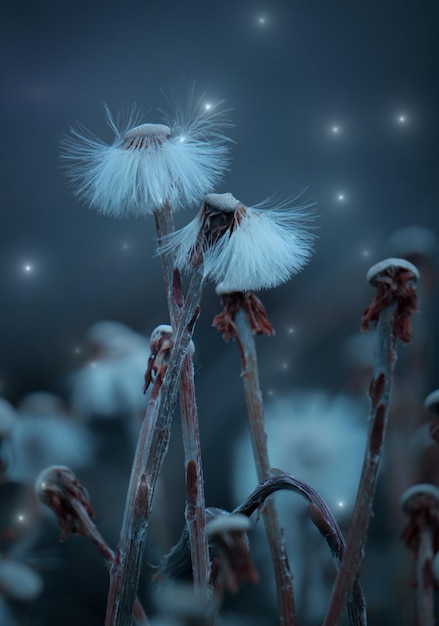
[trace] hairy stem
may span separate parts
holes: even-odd
[[[203,280],[201,272],[197,272],[192,275],[183,314],[173,334],[174,340],[169,363],[163,382],[158,380],[154,385],[144,420],[141,427],[130,478],[122,527],[119,541],[110,575],[110,583],[105,626],[129,626],[140,574],[144,551],[149,518],[153,498],[158,478],[169,444],[172,416],[177,402],[178,384],[195,323],[199,313],[199,302]]]
[[[190,542],[194,589],[201,602],[206,603],[209,594],[210,562],[206,530],[204,486],[199,428],[198,413],[196,401],[192,352],[188,351],[184,363],[180,383],[180,406],[183,444],[185,460],[186,502],[185,515]],[[171,325],[174,329],[180,316],[183,303],[181,284],[181,280],[178,270],[174,268],[172,254],[161,254]],[[156,212],[156,228],[160,245],[165,235],[173,231],[172,213],[169,206],[167,210]]]
[[[262,397],[259,382],[256,349],[247,314],[244,310],[240,309],[236,315],[235,322],[237,331],[236,338],[240,351],[241,359],[241,367],[245,396],[248,412],[251,438],[258,479],[261,483],[270,477],[270,466],[267,447],[267,435],[265,430]],[[295,612],[292,578],[284,542],[283,532],[279,524],[274,503],[268,501],[262,512],[275,572],[281,626],[295,626]]]
[[[373,377],[370,388],[371,402],[371,412],[369,417],[368,436],[360,483],[347,540],[346,548],[334,586],[329,607],[322,626],[336,626],[340,623],[349,596],[358,577],[363,558],[378,476],[379,466],[388,419],[390,390],[396,359],[395,345],[396,341],[392,329],[397,303],[393,301],[383,309],[378,320],[376,349],[374,359],[374,368]]]
[[[82,503],[76,499],[69,499],[70,504],[75,511],[78,518],[80,519],[87,534],[91,539],[103,557],[108,570],[111,570],[115,556],[114,552],[105,541]],[[136,596],[132,614],[134,622],[136,626],[148,626],[149,623],[139,599]]]
[[[433,549],[432,531],[425,517],[420,524],[419,533],[419,546],[416,563],[417,592],[418,600],[418,612],[419,626],[434,626],[435,622],[434,615],[434,598],[433,594],[434,590],[432,571]]]

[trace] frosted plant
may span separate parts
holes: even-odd
[[[82,425],[67,416],[63,409],[60,399],[51,394],[43,392],[36,392],[25,397],[18,411],[11,437],[11,445],[10,462],[7,473],[9,479],[33,482],[42,469],[49,465],[59,463],[67,463],[77,469],[84,467],[92,463],[93,459],[93,442],[91,436]]]
[[[150,214],[169,203],[174,210],[200,201],[204,195],[215,187],[228,163],[228,151],[223,130],[227,125],[221,113],[203,110],[198,105],[189,107],[188,111],[176,110],[173,121],[166,119],[166,124],[140,123],[143,116],[133,110],[127,121],[118,127],[106,106],[107,121],[115,135],[113,143],[108,145],[82,127],[71,128],[70,134],[62,140],[62,157],[66,163],[69,176],[75,188],[75,193],[87,204],[104,214],[118,218],[130,215],[141,215]]]
[[[217,293],[221,293],[251,291],[274,287],[285,282],[304,267],[312,253],[312,236],[307,228],[310,218],[307,206],[293,208],[282,204],[275,208],[268,200],[253,207],[246,207],[230,193],[220,194],[213,193],[206,196],[199,213],[187,226],[165,238],[164,251],[176,249],[176,263],[179,269],[187,269],[203,263],[204,276],[213,280],[217,285]]]
[[[92,325],[87,332],[87,337],[94,351],[94,359],[74,374],[71,380],[71,400],[74,407],[85,416],[92,416],[98,419],[113,419],[123,414],[132,414],[145,411],[146,403],[142,390],[144,374],[150,352],[148,340],[140,334],[135,332],[125,325],[118,322],[102,320]]]

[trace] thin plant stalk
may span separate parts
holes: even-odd
[[[434,590],[432,568],[432,563],[434,554],[433,549],[433,545],[432,530],[424,516],[419,526],[419,546],[416,564],[417,594],[418,600],[417,602],[419,626],[434,626],[435,622],[434,615]]]
[[[270,477],[270,467],[267,445],[267,435],[265,429],[262,397],[259,382],[256,348],[247,313],[241,308],[237,313],[235,318],[236,334],[235,338],[239,347],[241,359],[241,367],[244,390],[248,413],[251,438],[258,480],[262,482]],[[292,578],[284,541],[283,532],[280,527],[274,503],[269,500],[264,507],[262,512],[275,573],[280,621],[281,626],[296,626]]]
[[[190,541],[194,591],[199,597],[200,602],[204,603],[208,600],[210,573],[210,562],[206,529],[204,486],[198,416],[195,389],[193,359],[189,349],[184,362],[180,383],[180,407],[183,444],[185,460],[186,502],[185,515]],[[162,252],[161,256],[171,325],[174,329],[181,313],[184,300],[182,294],[180,273],[173,266],[172,254]],[[155,212],[155,219],[159,245],[165,236],[174,230],[171,210],[168,204],[164,210]]]
[[[355,581],[357,580],[363,559],[378,476],[379,467],[388,419],[390,393],[396,358],[395,347],[396,339],[392,331],[393,321],[398,304],[394,301],[382,310],[378,321],[373,376],[370,388],[371,402],[371,412],[369,417],[368,436],[359,487],[353,513],[345,551],[332,593],[329,607],[322,626],[335,626],[339,624]]]
[[[103,557],[108,570],[110,571],[114,561],[115,555],[114,551],[110,548],[103,538],[84,506],[81,502],[75,499],[70,499],[70,504],[75,511],[77,516],[82,523],[87,535],[91,538],[96,547]],[[136,626],[148,626],[149,622],[146,616],[142,606],[138,598],[136,596],[132,613],[134,622]]]
[[[189,287],[183,313],[173,335],[173,344],[168,368],[163,380],[159,377],[154,384],[144,420],[141,426],[131,473],[121,533],[111,572],[105,626],[126,626],[130,623],[131,615],[139,580],[152,502],[158,478],[169,444],[172,416],[177,402],[178,384],[199,310],[199,303],[203,281],[202,272],[194,272]]]
[[[347,541],[346,550],[334,586],[328,611],[322,626],[336,626],[340,623],[347,600],[355,581],[358,577],[364,554],[380,462],[388,420],[390,392],[396,360],[396,339],[408,344],[411,339],[410,323],[412,313],[417,311],[416,283],[419,277],[418,269],[405,259],[387,259],[371,267],[367,276],[372,285],[378,287],[374,301],[365,311],[362,322],[362,329],[367,331],[372,321],[377,324],[377,339],[374,360],[373,376],[369,390],[371,402],[367,442],[360,483]]]
[[[185,360],[180,381],[180,406],[185,463],[186,497],[185,517],[190,541],[194,591],[199,597],[200,602],[205,604],[209,596],[210,562],[206,529],[204,483],[203,479],[198,417],[195,394],[194,379],[194,370],[192,356],[189,352]]]

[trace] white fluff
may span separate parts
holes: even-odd
[[[101,321],[94,324],[88,331],[88,337],[98,350],[98,355],[96,359],[82,367],[73,377],[71,382],[72,390],[71,400],[74,407],[83,415],[106,419],[112,419],[124,414],[145,410],[147,402],[143,393],[144,375],[150,354],[148,339],[137,333],[121,323],[110,321]]]
[[[197,202],[218,183],[228,163],[228,150],[222,130],[226,126],[221,113],[203,111],[199,104],[186,112],[177,109],[174,121],[169,121],[169,136],[163,134],[164,126],[148,125],[153,132],[154,128],[162,129],[146,147],[127,148],[127,138],[136,133],[136,127],[142,134],[144,127],[139,125],[141,116],[133,110],[127,122],[119,129],[106,107],[107,120],[115,135],[113,143],[108,145],[81,126],[70,129],[70,135],[63,138],[61,156],[66,162],[68,173],[78,196],[87,204],[104,214],[118,218],[130,215],[142,215],[149,214],[169,202],[174,210]]]
[[[324,497],[335,514],[343,514],[353,509],[366,443],[366,426],[367,416],[362,405],[344,395],[333,396],[321,391],[289,395],[267,403],[266,412],[266,424],[270,462],[272,466],[292,474],[296,477],[309,483]],[[245,498],[253,490],[257,483],[256,472],[253,464],[250,438],[246,435],[239,441],[236,451],[235,491],[238,501]],[[302,503],[300,497],[291,496],[292,503]]]
[[[54,412],[47,403],[47,413],[42,410],[41,398],[46,402],[52,394],[34,393],[27,397],[17,414],[10,440],[10,462],[7,473],[9,479],[33,483],[38,475],[46,466],[56,464],[64,464],[76,469],[82,468],[92,463],[93,459],[94,447],[92,437],[83,426],[72,418],[61,412]],[[57,397],[53,396],[52,407],[60,403]]]
[[[0,557],[0,592],[13,599],[21,601],[32,601],[40,595],[43,589],[43,581],[39,573],[26,564],[11,558]]]
[[[3,398],[0,397],[0,440],[9,436],[13,429],[16,417],[14,408],[10,403]]]
[[[306,207],[295,208],[282,206],[273,209],[268,201],[253,207],[246,207],[240,203],[235,215],[239,215],[231,232],[227,231],[217,242],[210,246],[199,240],[200,227],[203,210],[187,226],[166,238],[163,251],[176,250],[176,265],[181,269],[188,269],[190,258],[197,245],[201,246],[203,255],[203,270],[205,278],[209,278],[217,284],[217,293],[225,293],[239,291],[254,291],[266,288],[271,288],[284,283],[304,267],[312,254],[313,235],[306,228],[311,216],[306,211]],[[224,213],[231,214],[230,210],[225,208]]]

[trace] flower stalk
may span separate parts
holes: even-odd
[[[236,303],[240,303],[244,306],[249,303],[247,294],[236,293],[224,295],[225,313],[220,315],[221,328],[227,336],[233,335],[237,341],[241,358],[241,371],[249,419],[250,432],[258,480],[261,482],[269,478],[271,467],[269,461],[267,445],[267,435],[265,430],[262,394],[260,389],[256,349],[253,332],[265,332],[254,330],[254,315],[249,315],[246,310]],[[292,578],[284,542],[283,532],[280,527],[274,503],[268,501],[263,508],[262,513],[275,572],[280,620],[281,626],[294,626],[296,622]],[[231,308],[230,331],[226,330],[225,322],[228,304]],[[264,309],[253,293],[253,300],[258,302],[260,308]],[[264,327],[268,328],[266,317],[264,315]]]
[[[196,400],[192,351],[189,350],[184,361],[180,382],[180,407],[184,453],[186,497],[185,517],[189,533],[191,552],[194,590],[199,599],[200,603],[205,604],[209,597],[210,561],[206,528],[204,486],[198,414]],[[173,254],[169,251],[160,253],[162,262],[171,325],[174,329],[179,320],[184,302],[181,286],[181,280],[179,271],[173,267]],[[155,213],[156,228],[160,247],[163,237],[174,231],[171,209],[168,204],[166,209]]]
[[[172,417],[177,401],[179,380],[195,324],[199,314],[199,303],[203,279],[200,272],[194,272],[190,283],[182,316],[173,336],[173,344],[167,369],[163,379],[160,375],[155,380],[144,420],[140,431],[130,478],[121,533],[111,572],[105,626],[126,626],[129,621],[139,580],[144,551],[149,518],[156,485],[169,444]]]
[[[372,285],[378,287],[374,301],[365,311],[362,322],[362,330],[367,331],[373,321],[377,324],[377,340],[374,361],[373,375],[369,390],[371,405],[368,428],[368,436],[360,483],[347,540],[346,548],[332,592],[330,603],[322,626],[337,626],[341,621],[349,596],[358,577],[363,558],[378,476],[379,467],[388,420],[391,385],[397,357],[395,347],[398,338],[405,343],[410,342],[410,314],[417,310],[417,299],[415,285],[419,275],[415,266],[405,260],[389,259],[371,267],[367,276]]]
[[[414,552],[416,565],[417,609],[419,626],[434,626],[435,622],[434,615],[434,592],[433,559],[439,548],[439,490],[437,486],[427,483],[421,483],[409,487],[402,495],[400,500],[401,508],[409,517],[409,521],[403,530],[400,537],[407,547]]]

